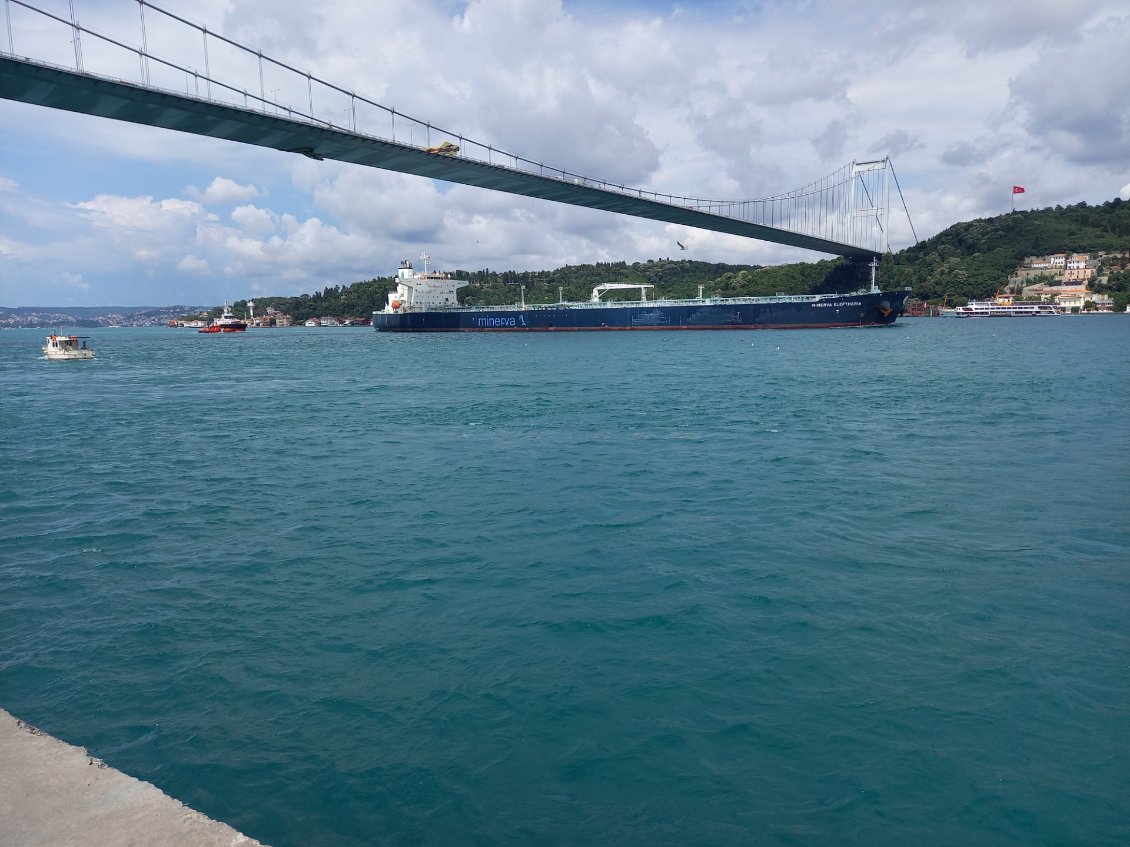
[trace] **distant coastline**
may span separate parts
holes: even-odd
[[[91,328],[115,326],[143,327],[148,326],[164,326],[169,320],[201,311],[207,311],[210,307],[179,305],[165,306],[60,306],[0,307],[0,328],[44,328],[66,326]]]

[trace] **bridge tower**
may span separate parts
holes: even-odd
[[[881,252],[885,256],[889,251],[890,185],[891,166],[889,156],[883,159],[863,162],[853,162],[851,166],[853,188],[850,195],[852,205],[851,214],[851,236],[862,240],[856,243],[864,243],[868,240],[867,233],[878,226],[880,236]]]

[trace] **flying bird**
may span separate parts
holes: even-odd
[[[685,250],[688,248],[680,242],[676,240],[676,243],[681,250]]]

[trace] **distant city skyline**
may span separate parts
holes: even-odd
[[[337,0],[299,11],[258,0],[167,0],[162,7],[374,100],[538,161],[610,181],[671,193],[752,199],[799,187],[849,162],[891,155],[919,238],[928,238],[956,222],[1030,208],[1130,198],[1130,127],[1124,105],[1130,92],[1130,11],[1120,2],[858,3],[631,2],[605,4],[535,0],[353,4]],[[672,257],[749,264],[820,260],[823,254],[409,176],[0,100],[0,306],[213,303],[273,295],[292,296],[393,273],[400,260],[428,252],[436,269],[540,270],[593,262]],[[76,17],[94,30],[129,35],[138,29],[136,4],[114,0],[74,0]],[[13,51],[18,55],[74,51],[68,39],[21,29],[13,11]],[[896,214],[891,221],[892,250],[912,243],[908,222]],[[1081,48],[1096,62],[1078,61]]]

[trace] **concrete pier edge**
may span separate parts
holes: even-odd
[[[261,843],[182,804],[150,784],[121,773],[88,754],[85,749],[61,742],[0,708],[0,847],[191,847],[263,847]]]

